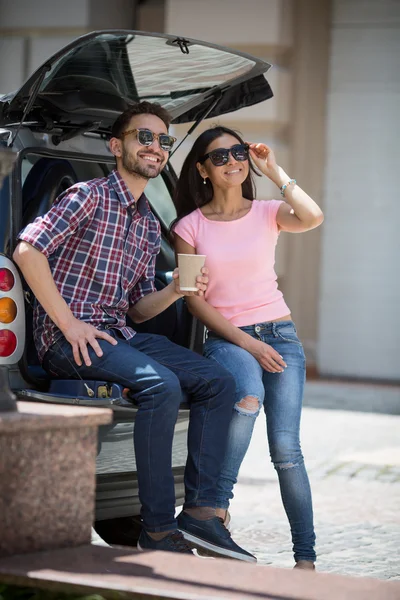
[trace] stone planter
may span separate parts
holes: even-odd
[[[18,402],[18,412],[0,413],[0,556],[75,546],[90,543],[95,501],[95,464],[97,448],[97,426],[112,422],[112,411],[105,409],[65,406],[27,402]]]

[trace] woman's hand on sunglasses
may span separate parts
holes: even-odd
[[[175,292],[182,296],[203,296],[207,288],[208,282],[209,281],[208,274],[208,270],[205,266],[201,270],[201,275],[197,276],[196,281],[196,285],[198,289],[196,292],[192,291],[181,290],[179,284],[179,272],[178,268],[175,268],[173,275],[175,286]]]
[[[250,155],[254,162],[261,172],[274,181],[279,174],[279,168],[276,161],[275,155],[273,151],[270,147],[265,144],[261,143],[248,143]]]

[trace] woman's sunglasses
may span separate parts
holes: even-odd
[[[202,164],[209,158],[214,166],[222,166],[228,163],[229,157],[229,152],[235,160],[242,162],[248,160],[249,156],[249,146],[246,144],[237,144],[229,148],[219,148],[212,151],[206,154],[199,159],[199,162]]]
[[[167,151],[171,151],[173,146],[177,139],[169,134],[157,134],[148,129],[141,128],[143,129],[134,129],[128,130],[122,133],[121,137],[127,136],[128,134],[135,133],[138,141],[140,145],[146,146],[150,146],[156,140],[157,140],[162,150]]]

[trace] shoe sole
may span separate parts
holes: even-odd
[[[182,534],[186,540],[195,546],[205,550],[215,556],[220,557],[235,559],[251,563],[256,563],[257,561],[256,557],[247,556],[243,554],[217,546],[198,537],[197,537],[182,529],[178,529]]]
[[[142,548],[139,543],[138,541],[136,547],[139,552],[143,552],[147,550],[150,551],[155,549],[152,549]],[[201,556],[201,555],[197,553],[197,549],[193,547],[192,552],[194,556],[198,556],[200,558],[208,558],[210,557]]]

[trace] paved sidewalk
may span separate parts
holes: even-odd
[[[318,570],[346,575],[358,575],[389,579],[400,579],[400,390],[394,387],[317,382],[307,383],[302,423],[302,445],[312,487],[317,538]],[[270,462],[265,434],[265,420],[260,413],[251,446],[242,467],[232,506],[232,531],[235,541],[256,554],[260,563],[289,568],[293,566],[289,528],[282,506],[275,472]],[[378,408],[380,412],[368,412]]]

